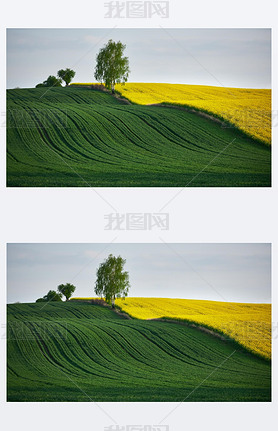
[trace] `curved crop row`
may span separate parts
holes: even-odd
[[[229,336],[251,351],[269,359],[271,356],[271,304],[257,304],[235,303],[211,301],[162,298],[126,298],[125,300],[117,299],[116,304],[125,312],[138,319],[149,319],[168,318],[180,320],[185,320],[209,327]]]
[[[48,90],[40,89],[8,90],[7,147],[7,157],[8,185],[15,186],[187,186],[270,186],[270,149],[256,142],[234,129],[226,129],[214,122],[185,111],[147,106],[124,105],[109,94],[84,88],[53,88]]]
[[[162,322],[153,322],[123,319],[107,308],[86,303],[71,302],[73,303],[49,303],[42,310],[42,303],[8,305],[8,400],[13,401],[101,401],[177,401],[188,397],[188,401],[211,401],[270,400],[270,367],[268,363],[234,347],[231,343],[223,341],[189,327]],[[191,391],[206,378],[206,385],[191,396]]]
[[[144,105],[167,103],[187,106],[199,109],[217,116],[231,123],[251,136],[269,144],[271,143],[271,90],[267,89],[249,89],[207,86],[176,84],[142,83],[128,83],[124,85],[116,84],[116,90],[132,102]]]

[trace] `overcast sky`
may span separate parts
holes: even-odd
[[[191,299],[202,299],[222,301],[255,302],[271,302],[271,244],[8,244],[8,275],[8,303],[19,302],[33,302],[38,298],[44,296],[50,289],[55,291],[59,284],[68,282],[74,284],[77,288],[73,296],[88,297],[94,296],[94,285],[96,278],[96,271],[99,265],[109,254],[120,255],[127,260],[125,267],[129,272],[130,276],[131,288],[129,296],[186,298]]]
[[[127,46],[125,53],[129,58],[131,73],[128,82],[157,82],[257,88],[271,88],[271,31],[267,29],[115,29],[7,29],[7,88],[24,87],[33,87],[40,82],[46,80],[49,75],[55,75],[59,69],[69,67],[76,71],[75,82],[95,82],[94,76],[95,59],[98,52],[109,39],[119,40]]]

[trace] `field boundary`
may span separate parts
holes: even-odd
[[[152,322],[164,322],[182,325],[193,328],[214,337],[221,339],[222,341],[231,343],[236,347],[234,348],[240,349],[265,361],[271,363],[271,357],[269,358],[245,346],[227,334],[225,332],[206,324],[200,324],[194,320],[173,318],[165,316],[159,318],[145,319],[140,319],[135,317],[123,310],[119,305],[115,304],[114,308],[110,305],[103,299],[96,299],[88,300],[76,299],[72,298],[71,301],[81,302],[85,302],[89,303],[93,305],[99,305],[108,308],[116,314],[128,320],[136,320]]]
[[[232,122],[224,118],[220,115],[210,111],[206,109],[202,109],[191,105],[186,103],[177,103],[165,102],[149,104],[143,104],[137,103],[131,100],[127,97],[122,94],[117,88],[114,94],[109,90],[102,84],[86,84],[78,83],[76,84],[72,83],[69,85],[76,88],[81,87],[104,92],[109,94],[120,101],[127,104],[142,106],[166,107],[180,109],[200,116],[208,119],[215,122],[219,123],[224,128],[233,128],[244,134],[244,135],[258,143],[262,144],[270,148],[272,143],[270,138],[270,142],[255,137],[251,134],[237,126]]]
[[[225,342],[229,342],[233,344],[235,348],[240,349],[265,361],[269,363],[271,362],[271,357],[269,358],[259,353],[252,350],[252,349],[245,346],[235,339],[230,336],[224,332],[209,325],[204,324],[200,324],[194,320],[184,319],[171,318],[166,316],[164,317],[149,319],[139,319],[132,316],[128,314],[128,317],[135,320],[150,321],[148,322],[157,321],[178,324],[190,327],[205,333],[212,336],[220,339]],[[117,305],[118,308],[122,311],[122,309]],[[126,312],[122,312],[126,314]]]
[[[198,110],[195,108],[190,107],[190,105],[183,105],[166,103],[162,102],[162,103],[144,105],[144,106],[165,107],[177,109],[196,114],[197,115],[201,116],[217,123],[223,126],[225,126],[228,122],[220,119],[220,116],[219,119],[216,115],[210,114],[209,115],[208,111],[202,110]],[[231,124],[232,127],[236,128],[237,127]]]
[[[203,109],[199,109],[188,104],[178,104],[163,102],[155,104],[142,105],[136,104],[139,106],[145,106],[177,109],[185,111],[214,122],[218,124],[223,128],[229,129],[233,129],[246,137],[251,139],[258,144],[263,145],[268,148],[271,148],[271,142],[269,143],[265,142],[265,141],[255,137],[252,134],[245,131],[240,128],[233,123],[225,119],[221,116],[210,111]]]
[[[182,319],[178,319],[166,317],[162,317],[160,318],[150,319],[146,319],[146,321],[158,321],[170,323],[174,323],[182,325],[191,327],[212,336],[220,339],[225,342],[229,342],[233,344],[235,348],[240,349],[263,360],[267,362],[271,362],[271,358],[268,358],[261,354],[257,352],[255,352],[251,349],[243,345],[238,341],[233,338],[224,332],[213,327],[208,325],[203,324],[199,324],[192,320]]]

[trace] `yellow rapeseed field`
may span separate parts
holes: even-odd
[[[183,105],[202,110],[228,121],[249,135],[262,141],[267,144],[271,144],[271,90],[267,89],[248,89],[194,85],[174,84],[146,83],[128,83],[124,85],[118,84],[114,88],[132,102],[144,105],[165,103]]]
[[[193,300],[162,298],[126,298],[125,300],[121,299],[116,299],[116,305],[133,317],[140,319],[155,319],[164,317],[174,319],[188,320],[198,324],[207,326],[231,337],[248,349],[261,355],[267,358],[271,357],[271,304],[257,304],[237,303],[221,302],[201,300]]]

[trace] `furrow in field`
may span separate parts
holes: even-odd
[[[183,185],[205,168],[205,172],[194,181],[194,185],[222,185],[223,182],[233,185],[267,184],[270,180],[270,150],[233,129],[223,129],[214,122],[185,111],[168,108],[158,108],[146,106],[122,105],[113,97],[101,92],[77,88],[57,88],[45,93],[40,89],[16,90],[8,90],[8,109],[12,110],[7,131],[7,155],[8,183],[29,185],[43,184],[68,185],[85,185],[76,172],[90,184],[133,185]]]
[[[41,304],[16,304],[8,306],[8,322],[23,325],[24,330],[19,333],[18,327],[10,325],[8,341],[8,400],[72,400],[89,401],[76,388],[80,387],[95,400],[174,400],[181,399],[215,370],[200,392],[200,400],[204,395],[208,401],[219,399],[219,394],[225,393],[225,399],[267,399],[269,395],[269,363],[239,350],[235,353],[233,345],[189,327],[163,322],[154,322],[123,319],[112,311],[103,307],[84,303],[50,303],[42,309]]]

